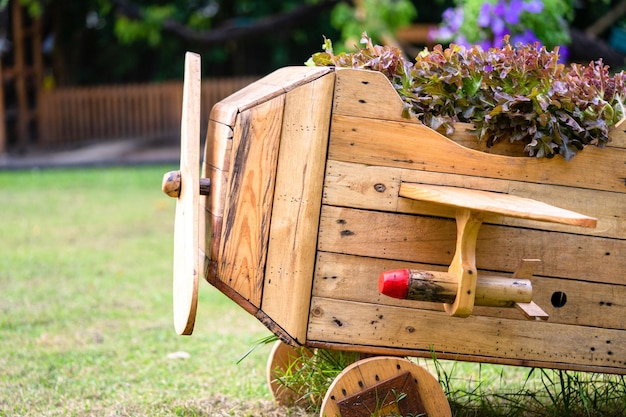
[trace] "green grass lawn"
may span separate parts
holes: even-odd
[[[270,334],[262,325],[206,283],[202,281],[195,334],[190,337],[177,336],[173,328],[171,307],[173,224],[175,202],[160,191],[161,175],[171,167],[147,168],[0,172],[0,291],[0,415],[232,415],[245,415],[244,410],[271,398],[265,382],[265,363],[270,347],[260,349],[237,365],[237,361],[257,340]],[[234,400],[248,404],[221,414],[203,414],[216,398],[220,401]],[[168,353],[187,352],[189,359],[169,359]]]
[[[200,296],[194,336],[181,338],[173,331],[171,291],[174,202],[160,191],[161,174],[174,167],[146,167],[0,172],[0,406],[0,416],[312,416],[299,410],[282,409],[274,406],[264,377],[269,345],[256,350],[239,364],[235,363],[259,340],[271,335],[265,327],[204,281],[200,282]],[[437,362],[443,369],[441,380],[456,416],[623,416],[626,411],[626,383],[622,377],[565,373],[490,365]],[[168,358],[168,354],[187,352],[188,359]],[[427,366],[434,366],[432,361],[420,361]]]

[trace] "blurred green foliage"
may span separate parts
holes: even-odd
[[[417,12],[410,0],[363,0],[354,2],[347,0],[178,0],[163,1],[143,0],[18,0],[25,6],[31,15],[42,17],[44,22],[44,37],[54,41],[54,48],[45,57],[46,67],[53,69],[56,85],[86,85],[168,80],[182,77],[182,57],[186,49],[200,53],[203,59],[203,76],[262,75],[284,66],[303,64],[312,51],[317,50],[324,36],[339,40],[357,37],[352,43],[356,47],[361,32],[366,31],[377,40],[402,25],[409,24]],[[224,41],[212,42],[181,36],[172,26],[195,35],[221,31],[227,34],[236,31],[253,30],[246,36],[224,37]],[[312,12],[292,20],[286,19],[260,33],[253,31],[255,27],[276,16],[290,16],[304,9]],[[0,11],[8,6],[8,0],[0,0]]]
[[[25,6],[31,15],[41,16],[44,23],[44,41],[54,45],[45,57],[45,65],[54,76],[56,85],[85,85],[169,80],[182,77],[182,57],[186,49],[200,53],[203,59],[203,76],[262,75],[284,66],[301,64],[319,47],[324,37],[335,40],[335,50],[355,50],[363,30],[377,43],[388,44],[397,28],[416,22],[439,23],[445,9],[463,4],[468,18],[462,29],[469,41],[480,28],[475,24],[481,5],[497,0],[436,0],[427,4],[416,0],[126,0],[16,0]],[[534,33],[548,45],[561,44],[567,39],[566,26],[555,24],[564,21],[573,26],[583,29],[610,11],[620,0],[587,0],[581,3],[570,0],[543,0],[544,9],[539,19],[525,21],[535,17],[527,13],[523,23],[531,27]],[[314,11],[291,21],[285,19],[263,31],[237,37],[225,37],[213,42],[185,39],[171,30],[171,23],[190,33],[199,34],[245,30],[258,26],[271,17],[293,14],[297,10],[307,7]],[[0,12],[6,11],[10,0],[0,0]]]
[[[394,32],[399,28],[409,25],[417,15],[417,8],[408,0],[389,1],[385,0],[361,0],[361,7],[357,8],[347,3],[340,3],[335,6],[331,15],[331,23],[341,34],[341,40],[336,46],[338,50],[350,50],[358,47],[362,32],[366,30],[370,38],[379,43],[384,43],[393,37]]]

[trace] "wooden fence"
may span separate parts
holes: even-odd
[[[183,82],[165,82],[160,83],[71,88],[59,88],[42,94],[39,101],[38,143],[45,146],[71,145],[88,142],[130,138],[159,138],[178,137],[180,133],[180,125]],[[240,77],[204,80],[202,84],[202,129],[206,128],[210,110],[215,103],[259,78],[257,77]]]

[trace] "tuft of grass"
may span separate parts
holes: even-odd
[[[455,417],[529,417],[533,416],[554,417],[620,417],[626,415],[626,381],[625,376],[557,370],[530,368],[487,364],[477,364],[448,361],[439,361],[435,358],[429,362],[422,360],[424,366],[431,369],[437,376],[450,404]]]
[[[489,364],[440,361],[433,355],[432,360],[412,359],[420,365],[430,370],[438,379],[451,407],[454,417],[532,417],[536,416],[551,417],[623,417],[626,413],[626,376],[519,367]],[[299,394],[302,406],[313,413],[319,413],[323,397],[336,376],[346,367],[358,359],[358,354],[351,352],[336,352],[320,349],[300,350],[300,355],[291,359],[291,365],[283,372],[276,370],[276,380],[285,387]]]
[[[285,370],[275,369],[273,374],[279,384],[296,394],[296,403],[306,410],[317,415],[320,411],[324,397],[333,381],[346,367],[360,359],[360,354],[353,352],[334,351],[323,349],[312,349],[304,347],[293,352],[295,356],[288,358],[290,362]]]

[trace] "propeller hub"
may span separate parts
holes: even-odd
[[[174,170],[176,171],[171,171],[164,174],[162,182],[162,191],[167,195],[173,198],[177,198],[180,196],[181,184],[181,170]]]

